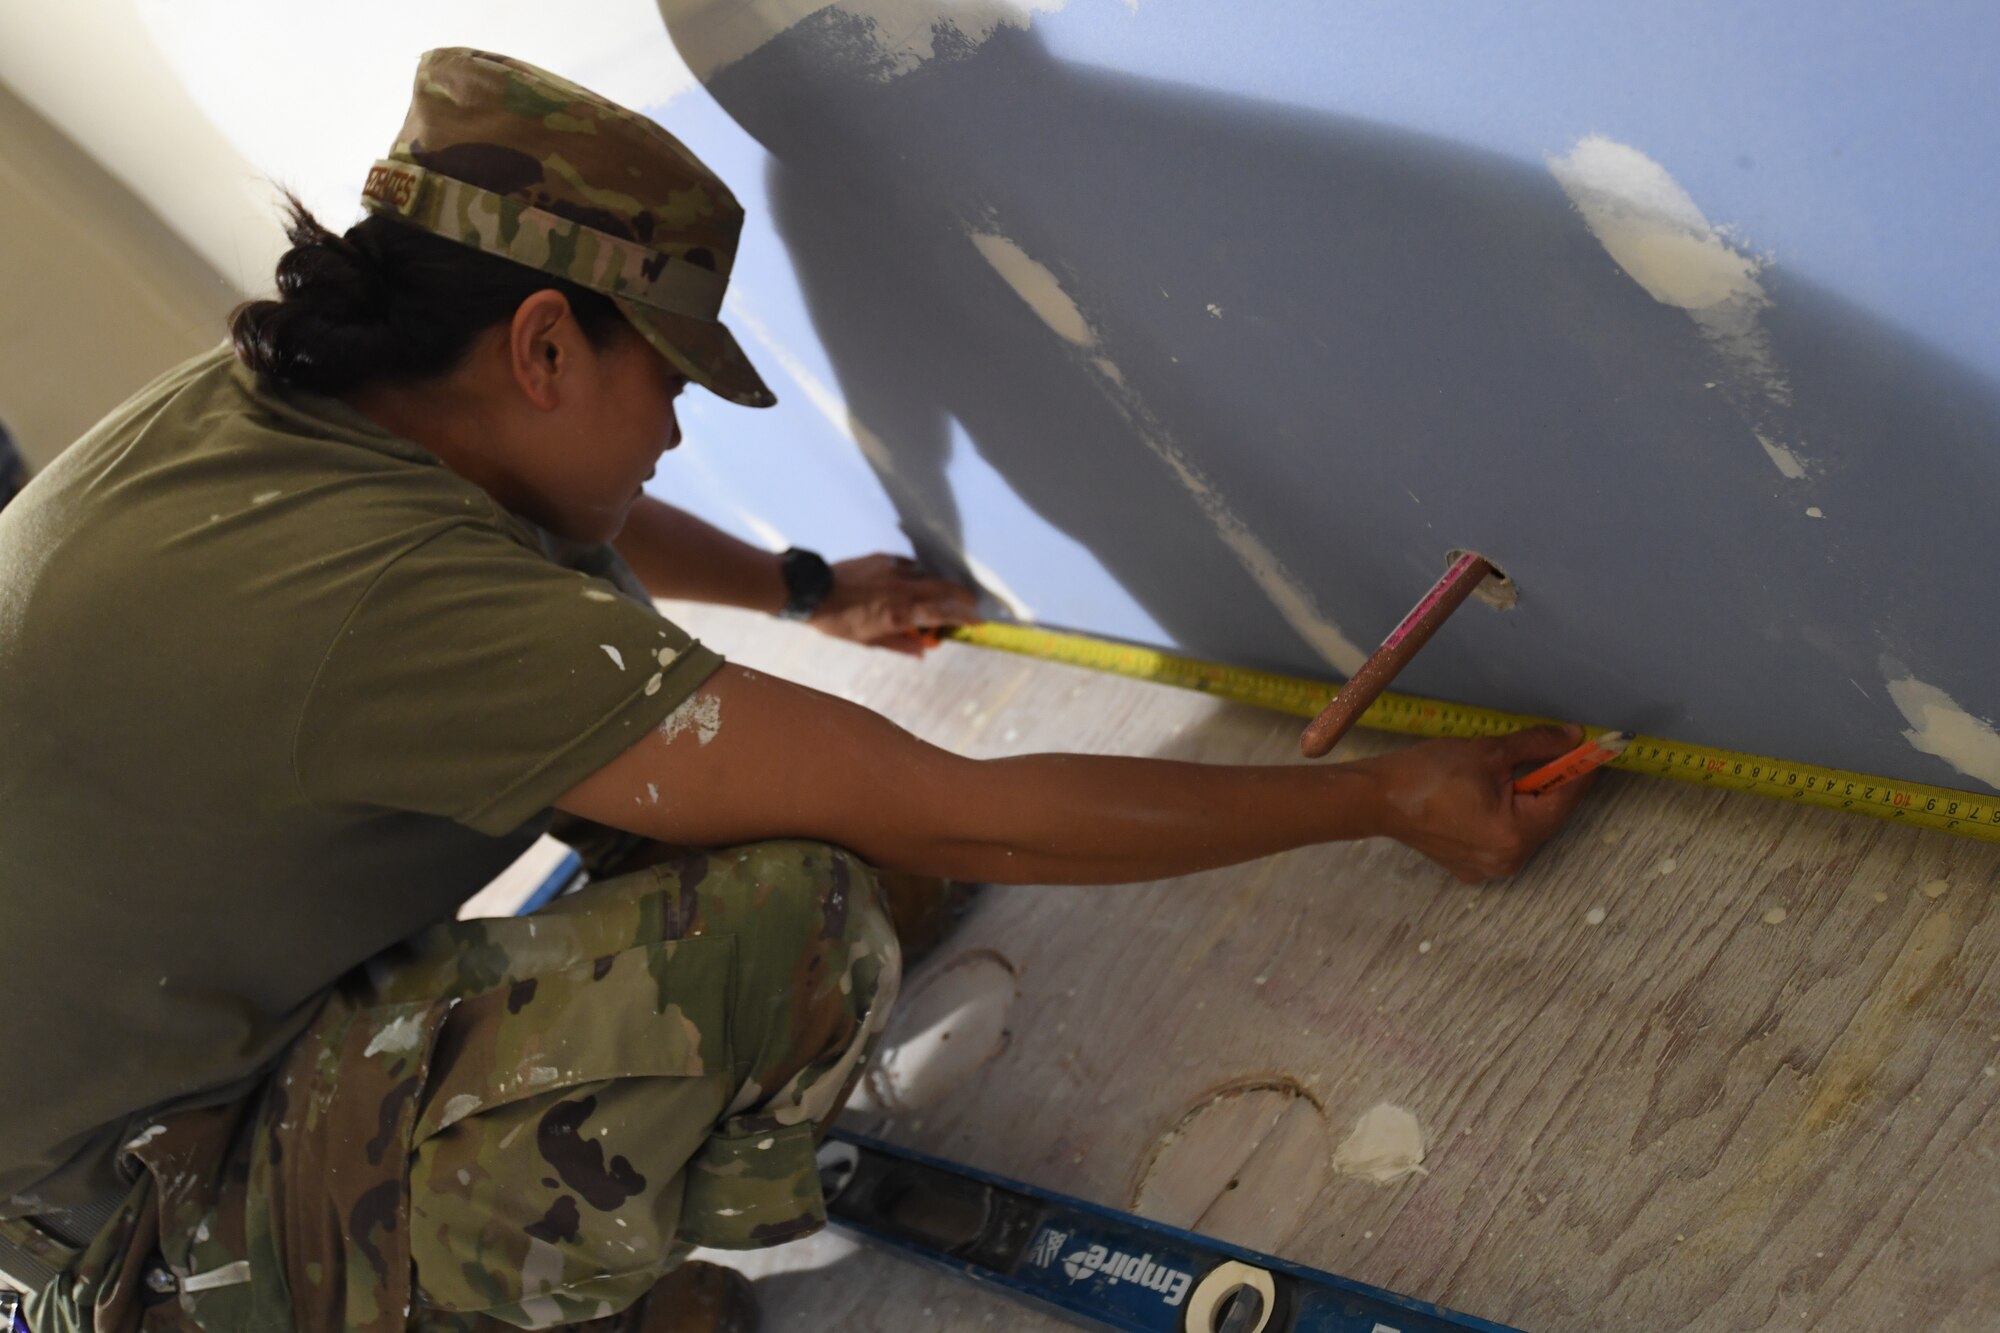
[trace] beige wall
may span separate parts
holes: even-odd
[[[163,369],[221,340],[226,313],[241,295],[134,195],[7,88],[0,86],[0,415],[36,469],[116,404]]]
[[[66,0],[52,4],[0,0],[0,84],[58,129],[147,204],[214,269],[241,288],[268,287],[272,266],[285,245],[271,186],[200,110],[149,34],[139,0]]]

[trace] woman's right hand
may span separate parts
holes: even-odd
[[[1515,793],[1512,783],[1522,765],[1540,765],[1580,745],[1584,733],[1577,727],[1537,726],[1496,738],[1432,740],[1351,765],[1372,773],[1381,785],[1383,833],[1419,851],[1468,884],[1517,873],[1540,846],[1559,829],[1590,787],[1594,774],[1538,796]]]

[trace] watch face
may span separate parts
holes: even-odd
[[[788,596],[787,604],[781,614],[788,618],[803,619],[810,615],[831,591],[834,582],[832,570],[825,560],[813,552],[795,548],[785,553],[781,566]]]

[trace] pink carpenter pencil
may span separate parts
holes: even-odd
[[[1316,758],[1328,753],[1458,606],[1462,604],[1492,571],[1491,565],[1476,553],[1463,553],[1301,734],[1301,748],[1305,757]]]

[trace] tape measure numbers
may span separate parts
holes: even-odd
[[[1885,778],[1641,735],[1609,767],[1864,815],[1988,841],[2000,842],[2000,797]],[[1226,665],[1082,635],[989,622],[953,629],[943,637],[976,646],[1191,690],[1300,717],[1315,717],[1339,690],[1334,684]],[[1558,720],[1386,692],[1360,717],[1359,726],[1420,737],[1470,737],[1498,735]],[[1589,735],[1603,734],[1607,728],[1585,727]]]

